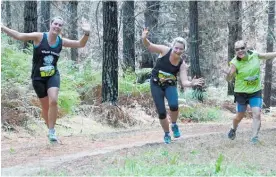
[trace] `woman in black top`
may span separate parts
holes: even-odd
[[[190,87],[198,85],[203,85],[204,81],[202,78],[196,79],[194,77],[192,81],[188,81],[187,72],[187,66],[183,60],[181,60],[181,56],[184,52],[186,48],[186,42],[184,38],[178,37],[173,41],[171,48],[164,45],[159,45],[151,43],[147,38],[148,33],[148,29],[146,27],[143,31],[142,36],[143,44],[147,47],[150,52],[154,52],[160,54],[155,66],[152,71],[152,75],[150,84],[151,86],[151,92],[159,115],[160,123],[165,133],[164,142],[168,144],[171,142],[171,139],[169,127],[169,123],[167,119],[167,115],[165,107],[164,98],[166,97],[169,105],[170,111],[170,115],[172,123],[171,127],[175,138],[180,137],[180,132],[178,127],[176,123],[178,116],[178,96],[176,84],[177,84],[177,73],[180,72],[180,79],[182,86],[186,87]]]
[[[46,124],[49,130],[48,137],[51,142],[56,142],[57,139],[54,127],[56,122],[58,110],[58,95],[60,84],[60,77],[59,72],[57,68],[57,63],[62,47],[80,48],[85,46],[87,42],[89,35],[90,31],[90,27],[88,23],[82,23],[82,29],[84,34],[80,40],[72,40],[60,37],[60,35],[64,22],[61,17],[54,17],[50,23],[50,31],[45,33],[39,32],[25,33],[21,33],[15,30],[10,29],[2,24],[1,25],[1,30],[7,34],[15,39],[23,41],[33,41],[34,50],[33,51],[33,61],[32,72],[31,76],[34,89],[36,93],[40,100],[42,108],[42,114]]]

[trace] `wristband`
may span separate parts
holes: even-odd
[[[85,36],[89,36],[89,32],[85,32],[84,34]]]

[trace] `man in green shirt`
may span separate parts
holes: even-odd
[[[255,51],[251,51],[247,49],[246,43],[241,40],[235,43],[235,49],[236,55],[231,61],[229,70],[227,71],[227,75],[226,80],[229,82],[234,76],[235,78],[234,95],[236,104],[237,104],[236,108],[237,112],[236,116],[233,120],[233,124],[228,134],[228,139],[234,140],[236,136],[236,130],[240,122],[244,116],[248,103],[252,110],[253,116],[252,135],[251,142],[255,144],[258,142],[258,133],[260,129],[261,125],[261,118],[262,96],[262,92],[260,70],[260,59],[271,59],[276,57],[276,52],[264,53],[259,53]]]

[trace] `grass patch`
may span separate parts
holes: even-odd
[[[180,114],[180,119],[189,119],[193,121],[198,122],[214,121],[219,119],[221,115],[221,111],[220,108],[216,107],[207,107],[201,104],[198,104],[193,107],[188,106],[179,108]]]
[[[199,154],[193,152],[198,152],[195,150],[188,154],[183,154],[179,152],[172,152],[165,148],[158,148],[160,149],[151,150],[144,152],[140,154],[136,153],[117,160],[117,166],[109,169],[104,172],[104,175],[117,176],[184,176],[229,176],[227,175],[237,176],[260,175],[257,168],[243,168],[239,166],[229,165],[225,162],[222,154],[219,154],[217,158],[214,162],[206,163],[208,162],[199,163],[193,160],[195,158],[200,158]]]

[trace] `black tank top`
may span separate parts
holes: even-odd
[[[40,72],[40,68],[42,67],[49,66],[53,66],[55,70],[55,74],[59,74],[58,71],[57,66],[57,62],[59,58],[60,53],[62,49],[62,40],[58,35],[56,44],[54,46],[50,46],[47,39],[47,34],[43,32],[43,36],[42,40],[38,46],[34,46],[33,53],[33,62],[32,73],[31,78],[34,80],[44,80],[50,77],[41,77]]]
[[[158,58],[158,59],[155,66],[152,71],[152,77],[154,78],[158,77],[158,74],[159,70],[172,74],[176,77],[178,72],[179,72],[180,67],[183,62],[183,61],[181,58],[178,65],[176,66],[171,64],[170,60],[169,60],[171,52],[172,52],[172,49],[170,49],[168,53],[160,58]]]

